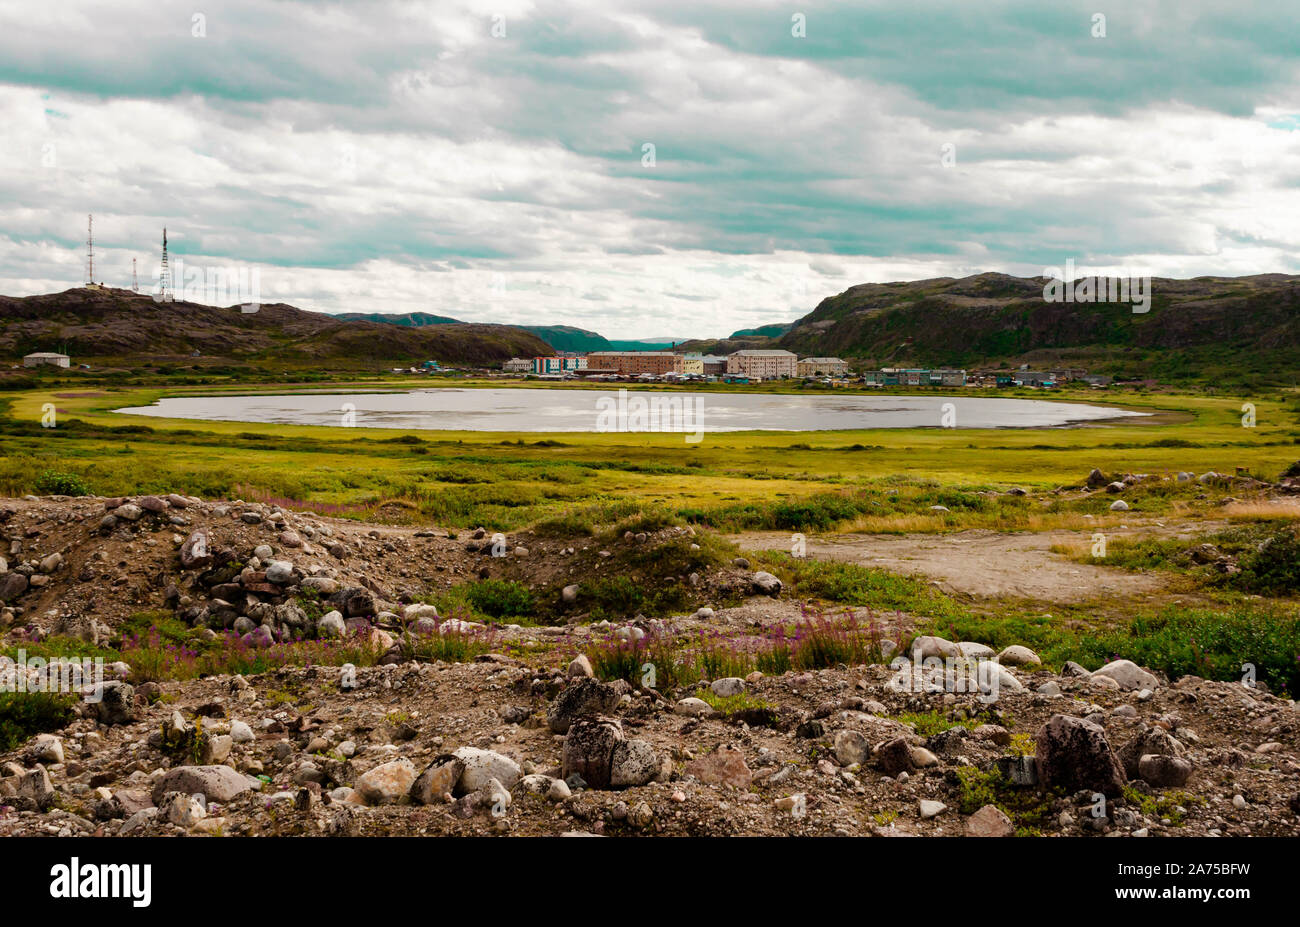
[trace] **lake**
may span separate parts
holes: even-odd
[[[662,431],[694,433],[754,430],[809,431],[881,428],[949,427],[966,428],[1030,428],[1070,426],[1110,419],[1144,417],[1143,413],[1090,404],[1004,398],[819,394],[815,395],[544,388],[434,388],[391,393],[310,393],[164,398],[152,406],[117,409],[118,413],[194,420],[325,426],[347,426],[417,430],[528,432]]]

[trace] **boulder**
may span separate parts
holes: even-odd
[[[585,677],[594,678],[594,671],[589,659],[585,654],[580,654],[569,663],[566,670],[567,677]]]
[[[834,748],[836,759],[844,766],[848,766],[865,763],[871,756],[871,746],[866,737],[858,731],[842,730],[835,735]]]
[[[465,769],[464,763],[454,755],[446,754],[436,758],[420,774],[411,787],[410,798],[417,803],[427,805],[442,802],[446,796],[453,795]],[[490,776],[492,782],[496,780]]]
[[[129,724],[135,719],[135,691],[133,686],[121,681],[113,680],[103,683],[99,701],[94,703],[94,712],[99,722],[108,725]]]
[[[1142,757],[1146,755],[1162,755],[1180,757],[1185,753],[1183,744],[1162,728],[1152,727],[1140,732],[1122,748],[1118,751],[1117,755],[1128,777],[1132,779],[1140,776],[1139,768]]]
[[[1112,679],[1124,690],[1156,689],[1159,685],[1159,681],[1155,676],[1139,667],[1131,661],[1121,659],[1109,663],[1095,671],[1092,675],[1094,679],[1099,676]]]
[[[736,696],[742,694],[745,690],[745,683],[743,679],[736,677],[725,677],[714,681],[710,687],[711,691],[716,695],[723,698]]]
[[[228,802],[250,791],[260,788],[261,783],[223,765],[181,766],[169,770],[155,782],[152,792],[152,799],[155,805],[159,805],[164,795],[170,792],[180,792],[187,795],[202,794],[207,801]]]
[[[317,623],[317,633],[320,638],[339,638],[344,636],[346,632],[345,622],[340,612],[332,610],[321,617]]]
[[[997,656],[997,662],[1005,666],[1017,666],[1041,664],[1041,660],[1035,652],[1026,647],[1018,645],[1012,645],[1001,651]]]
[[[1174,788],[1184,786],[1193,772],[1192,763],[1183,757],[1158,754],[1147,754],[1140,758],[1138,772],[1139,777],[1150,785],[1159,788]]]
[[[756,593],[775,597],[781,593],[783,586],[782,581],[769,572],[760,571],[754,573],[751,577],[751,583]]]
[[[962,654],[961,648],[954,642],[935,636],[919,636],[914,638],[908,651],[910,658],[914,661],[919,661],[930,657],[951,658],[960,658]]]
[[[268,564],[266,568],[266,580],[270,583],[277,585],[284,585],[292,583],[294,567],[290,561],[278,560]]]
[[[1103,728],[1097,724],[1077,717],[1055,714],[1038,730],[1036,737],[1036,754],[1039,779],[1045,789],[1060,787],[1070,794],[1081,790],[1101,793],[1109,797],[1118,796],[1127,780],[1123,767],[1109,745]]]
[[[568,729],[562,749],[562,776],[566,779],[576,774],[592,788],[605,789],[611,785],[613,759],[616,746],[625,739],[620,724],[616,721],[608,719],[576,720]]]
[[[394,804],[408,796],[416,779],[416,770],[413,763],[407,757],[375,767],[358,777],[353,786],[356,791],[368,805]]]
[[[615,744],[611,760],[610,786],[616,788],[645,785],[659,776],[664,765],[663,760],[648,742],[637,739],[620,741]]]
[[[715,751],[688,763],[684,771],[685,775],[693,776],[702,783],[727,785],[739,789],[748,789],[752,782],[752,773],[744,759],[743,752],[735,745],[722,745]]]
[[[969,837],[1007,837],[1014,835],[1014,828],[1009,818],[994,805],[985,805],[969,817],[964,824],[964,834]]]
[[[620,699],[620,692],[616,686],[583,676],[572,677],[568,685],[556,696],[548,712],[548,724],[553,733],[566,733],[574,722],[580,719],[610,712],[616,707]]]
[[[489,779],[495,778],[507,789],[512,788],[522,775],[519,765],[512,759],[496,752],[472,747],[462,747],[453,752],[453,757],[461,762],[464,768],[457,784],[457,793],[461,794],[479,791]]]
[[[876,752],[876,760],[879,767],[885,775],[895,777],[904,772],[912,772],[915,768],[911,749],[907,741],[903,738],[899,737],[882,744]]]

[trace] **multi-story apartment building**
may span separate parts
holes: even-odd
[[[586,369],[587,362],[585,357],[568,356],[552,356],[532,358],[530,372],[541,375],[550,375],[577,372]]]
[[[797,356],[789,351],[781,350],[741,350],[728,355],[726,374],[765,379],[793,378],[796,374]]]
[[[796,370],[797,376],[802,377],[833,376],[838,377],[844,376],[848,370],[848,363],[840,358],[832,357],[809,357],[798,360]]]
[[[588,353],[586,360],[588,368],[602,370],[613,370],[624,376],[635,376],[646,374],[661,376],[668,373],[684,373],[684,361],[683,356],[669,352],[636,352],[608,351]]]

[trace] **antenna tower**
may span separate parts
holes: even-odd
[[[88,285],[94,283],[94,274],[93,265],[94,261],[93,242],[93,214],[88,214],[87,261],[87,273],[86,282]]]
[[[161,300],[165,302],[172,301],[173,297],[172,290],[172,284],[169,266],[168,256],[166,228],[164,228],[163,233],[160,281]]]

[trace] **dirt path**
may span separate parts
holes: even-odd
[[[807,536],[806,549],[808,557],[880,567],[901,573],[922,575],[937,582],[945,592],[982,597],[1028,598],[1047,602],[1074,603],[1102,598],[1144,599],[1164,593],[1173,574],[1147,574],[1075,562],[1050,551],[1051,545],[1089,543],[1089,533],[1071,530],[1005,533],[983,530],[943,534],[831,534]],[[1216,523],[1200,521],[1174,524],[1151,524],[1108,530],[1108,537],[1188,537],[1222,527]],[[745,550],[788,550],[792,539],[789,532],[750,532],[733,538]]]

